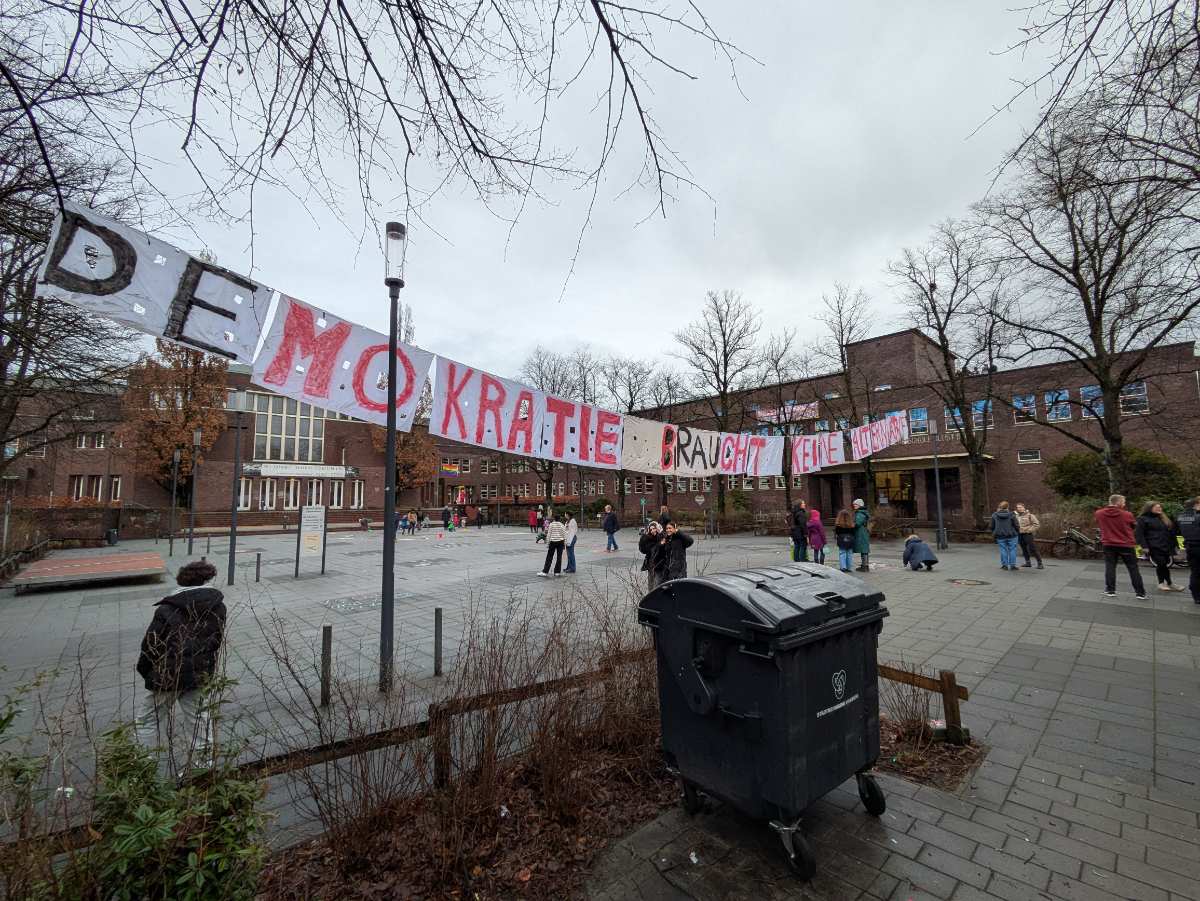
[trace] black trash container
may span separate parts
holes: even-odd
[[[854,774],[867,812],[879,817],[885,810],[885,799],[874,778],[866,774],[879,755],[877,641],[887,612],[882,593],[859,578],[815,564],[790,564],[665,582],[642,599],[638,621],[654,630],[657,659],[663,747],[668,766],[680,774],[687,811],[699,810],[698,790],[725,801],[751,817],[767,820],[779,834],[793,869],[806,880],[816,872],[814,855],[798,829],[803,810]]]
[[[118,544],[118,529],[113,528],[106,530],[106,543],[110,546],[114,546]]]

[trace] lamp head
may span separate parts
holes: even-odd
[[[395,222],[387,222],[385,226],[385,283],[389,288],[398,289],[404,287],[404,263],[407,238],[407,228],[403,223]]]

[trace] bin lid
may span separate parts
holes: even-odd
[[[784,564],[776,566],[705,575],[666,582],[644,597],[639,607],[639,619],[644,623],[660,622],[664,615],[684,620],[748,640],[770,636],[777,637],[818,627],[833,619],[853,615],[878,606],[885,600],[883,593],[862,579],[815,564]]]

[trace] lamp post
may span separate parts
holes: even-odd
[[[176,523],[177,490],[178,474],[181,452],[177,447],[173,452],[172,459],[172,480],[171,503],[169,518],[169,556],[173,556],[173,546],[175,537]]]
[[[384,522],[383,570],[381,599],[379,688],[382,693],[390,691],[393,680],[394,597],[395,513],[396,469],[396,398],[398,326],[398,303],[400,291],[404,286],[403,272],[407,233],[406,225],[398,222],[387,222],[385,226],[385,283],[389,293],[389,342],[386,423]]]
[[[235,582],[235,570],[237,527],[237,514],[240,501],[240,485],[242,469],[241,446],[242,416],[247,406],[248,393],[243,389],[232,392],[231,401],[235,415],[234,459],[230,519],[228,555],[227,584],[232,586]]]
[[[945,536],[938,450],[938,429],[936,419],[932,419],[928,422],[933,444],[933,452],[937,523],[936,542],[937,549],[942,550],[947,548],[948,544]]]
[[[193,553],[196,506],[196,499],[198,491],[199,457],[202,433],[201,429],[197,428],[193,430],[192,479],[190,502],[189,529],[187,553],[190,557]]]

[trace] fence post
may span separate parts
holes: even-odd
[[[428,720],[433,749],[434,765],[434,787],[440,789],[445,788],[449,782],[451,759],[450,718],[442,709],[441,705],[435,703],[429,706],[428,715]]]
[[[441,676],[443,671],[443,608],[439,607],[435,607],[434,638],[434,673],[435,677]]]
[[[261,552],[256,552],[256,559],[255,582],[259,582],[261,578]]]
[[[332,633],[332,624],[323,624],[322,631],[320,707],[328,707],[330,703],[331,681]]]
[[[955,675],[952,671],[941,670],[939,674],[942,690],[943,711],[946,724],[946,741],[955,744],[965,744],[966,738],[961,722],[958,688]]]
[[[211,542],[212,538],[210,534],[207,538],[206,549],[206,553],[211,553]]]

